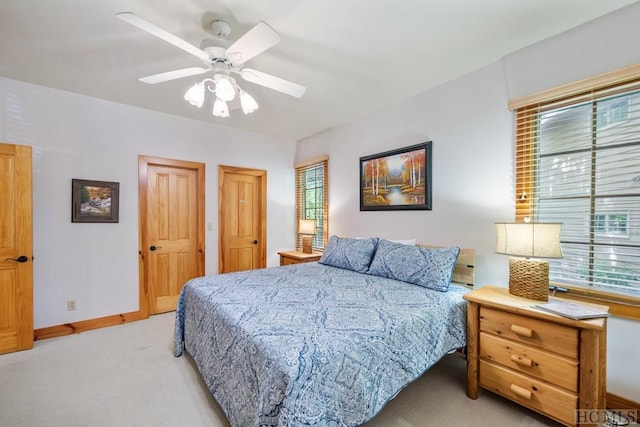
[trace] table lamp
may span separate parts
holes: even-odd
[[[312,254],[312,238],[316,233],[316,219],[300,219],[299,222],[298,234],[302,234],[302,252],[306,254]]]
[[[496,253],[515,256],[509,259],[509,293],[516,296],[542,301],[548,301],[549,273],[549,266],[547,261],[532,258],[562,258],[562,252],[560,246],[560,232],[562,223],[535,223],[526,221],[522,223],[506,223],[500,222],[496,223],[497,233],[497,240]]]

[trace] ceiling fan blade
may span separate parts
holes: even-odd
[[[240,71],[240,73],[244,80],[284,93],[297,98],[301,97],[306,90],[306,87],[290,81],[252,69],[245,68]]]
[[[207,61],[210,59],[206,52],[170,33],[145,20],[130,12],[121,12],[116,14],[117,17],[126,22],[143,30],[189,53],[203,60]]]
[[[279,43],[281,39],[277,32],[262,20],[231,45],[226,51],[227,58],[234,64],[242,64],[271,47]]]
[[[149,84],[155,84],[186,77],[202,74],[210,70],[205,68],[199,67],[191,67],[157,74],[144,77],[138,79],[142,82]]]

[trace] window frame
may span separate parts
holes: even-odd
[[[296,212],[294,233],[295,237],[295,250],[302,250],[302,236],[297,233],[300,219],[309,219],[307,213],[309,210],[306,205],[306,189],[303,184],[302,175],[305,171],[316,169],[321,169],[323,177],[322,190],[322,208],[312,208],[312,210],[321,210],[322,222],[316,225],[317,232],[312,240],[313,250],[319,252],[323,251],[328,239],[328,214],[329,210],[328,199],[328,156],[324,155],[294,165],[295,173],[295,212]],[[321,242],[321,245],[317,244]]]
[[[545,110],[577,104],[591,98],[593,93],[610,94],[628,92],[640,86],[640,63],[631,66],[531,95],[510,100],[509,108],[515,111],[515,157],[514,161],[515,179],[515,222],[522,222],[527,217],[533,217],[535,200],[537,159],[537,128],[532,128],[537,115]],[[560,283],[552,283],[553,287],[564,292],[552,293],[558,297],[605,305],[609,306],[611,313],[620,316],[636,319],[640,319],[640,298],[620,293],[605,291],[591,287]],[[596,212],[608,216],[620,213],[624,209],[617,209],[616,212]],[[623,239],[629,235],[627,227],[627,236],[617,235],[612,237]],[[627,226],[629,220],[629,213],[627,213]]]

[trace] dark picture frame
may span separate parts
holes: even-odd
[[[422,143],[372,155],[360,157],[360,211],[409,210],[432,210],[432,140]]]
[[[119,182],[114,182],[79,179],[72,179],[72,222],[99,223],[119,223]]]

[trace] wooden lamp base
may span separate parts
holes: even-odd
[[[306,254],[311,254],[312,252],[312,236],[306,235],[302,237],[302,252]]]

